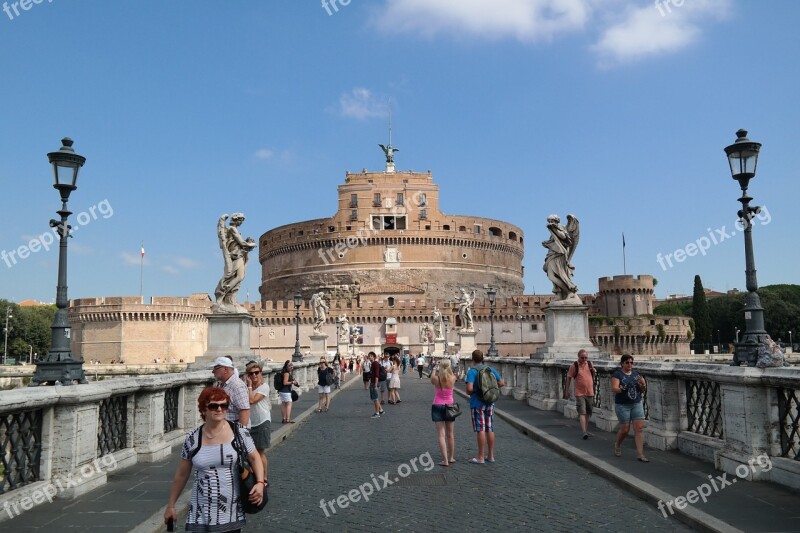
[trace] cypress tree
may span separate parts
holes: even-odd
[[[712,343],[712,327],[709,309],[705,293],[700,276],[696,275],[694,279],[694,287],[692,307],[692,317],[695,323],[695,327],[694,342],[697,349],[703,349],[703,345],[708,345]]]

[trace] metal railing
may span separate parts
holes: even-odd
[[[40,463],[42,443],[42,425],[43,413],[42,409],[30,410],[7,413],[0,415],[0,465],[4,471],[0,475],[0,495],[33,482],[40,480]]]
[[[688,421],[688,431],[715,438],[723,439],[722,407],[721,402],[720,385],[716,382],[701,380],[686,380],[686,405]]]
[[[178,415],[179,403],[180,387],[175,387],[165,390],[164,405],[164,434],[177,429],[178,429]]]
[[[121,450],[128,447],[127,438],[127,413],[128,395],[109,397],[101,401],[99,408],[98,441],[98,457]]]
[[[781,456],[795,460],[800,460],[800,400],[797,389],[777,388],[779,415],[779,424],[781,451]]]

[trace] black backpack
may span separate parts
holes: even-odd
[[[275,374],[273,383],[275,391],[279,391],[282,387],[283,389],[283,372],[278,370]]]
[[[386,381],[387,379],[387,373],[385,367],[382,365],[380,365],[379,372],[379,381]]]

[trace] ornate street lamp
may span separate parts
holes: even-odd
[[[445,356],[449,355],[448,331],[449,320],[449,316],[444,316],[442,320],[443,320],[445,332],[445,341],[444,354]]]
[[[71,227],[66,222],[71,213],[66,206],[71,192],[77,189],[76,185],[79,171],[87,159],[76,153],[72,147],[74,140],[64,137],[60,150],[46,154],[54,172],[54,187],[59,191],[63,207],[57,212],[61,221],[50,219],[50,227],[56,228],[60,237],[57,294],[56,302],[57,310],[51,328],[51,347],[49,353],[42,359],[36,361],[36,369],[29,386],[58,382],[63,385],[72,385],[74,381],[82,384],[87,383],[84,373],[82,359],[73,359],[70,347],[70,331],[67,308],[69,302],[67,296],[67,241],[70,236]]]
[[[295,317],[296,333],[296,339],[294,352],[292,356],[292,361],[297,362],[302,361],[303,357],[300,350],[299,334],[300,308],[303,301],[302,294],[298,292],[294,296],[294,302],[296,313]]]
[[[9,319],[13,317],[11,313],[11,309],[10,305],[6,308],[5,329],[5,338],[3,359],[2,361],[5,366],[7,361],[8,343],[9,323]]]
[[[495,303],[497,290],[493,287],[489,287],[487,290],[487,293],[490,305],[490,345],[487,356],[492,357],[497,357],[498,354],[495,342],[494,327],[494,323]]]
[[[725,148],[730,167],[732,178],[738,182],[743,194],[740,199],[743,208],[737,212],[744,227],[745,254],[746,266],[746,284],[747,292],[745,300],[745,329],[742,340],[736,343],[732,365],[737,366],[745,362],[750,366],[755,366],[758,357],[759,347],[766,344],[768,337],[764,327],[764,313],[757,291],[758,286],[757,282],[752,239],[752,220],[762,209],[757,206],[750,206],[751,197],[747,193],[749,182],[756,174],[757,162],[761,144],[748,139],[746,130],[740,129],[737,133],[737,139],[735,143]]]

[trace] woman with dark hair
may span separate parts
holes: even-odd
[[[225,417],[231,399],[222,388],[210,387],[203,390],[198,399],[198,406],[204,424],[189,433],[184,442],[181,453],[181,460],[173,481],[164,518],[164,524],[177,519],[176,502],[184,488],[194,466],[196,473],[185,527],[185,531],[214,531],[223,532],[240,530],[246,524],[240,498],[248,498],[251,503],[260,504],[263,498],[264,485],[262,460],[247,430],[236,423],[228,422]],[[240,494],[238,453],[246,453],[258,481],[248,496]]]
[[[626,354],[621,357],[620,367],[612,373],[611,382],[612,391],[615,395],[615,411],[620,425],[615,439],[614,452],[615,456],[621,457],[621,446],[628,434],[630,425],[633,425],[635,442],[638,460],[645,463],[649,462],[643,451],[644,442],[643,431],[645,418],[644,414],[642,393],[646,390],[646,381],[633,367],[633,356]]]
[[[281,371],[282,372],[281,381],[282,386],[279,390],[279,395],[281,403],[282,423],[295,423],[291,418],[292,402],[292,386],[299,386],[298,382],[294,380],[292,373],[293,367],[293,362],[287,359]]]

